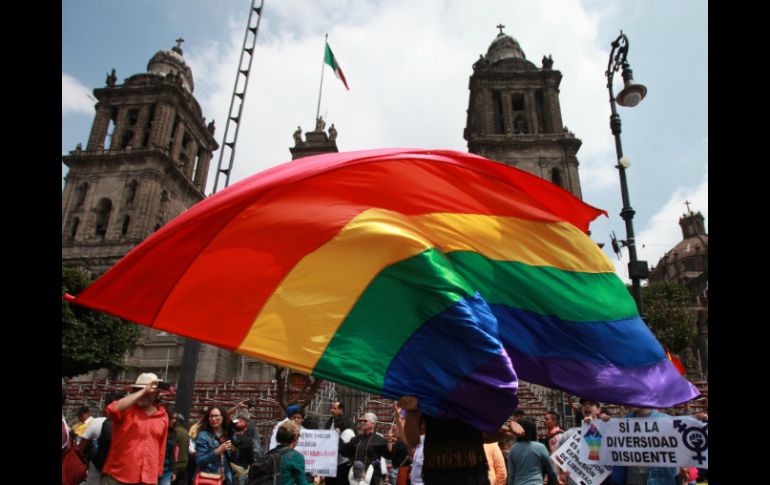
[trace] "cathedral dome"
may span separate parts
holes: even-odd
[[[493,64],[501,60],[513,58],[526,60],[526,56],[517,41],[510,36],[500,32],[495,39],[489,46],[485,59],[489,64]]]
[[[147,67],[148,72],[164,77],[174,76],[181,80],[181,84],[188,92],[192,93],[194,89],[193,76],[190,68],[186,63],[183,57],[181,47],[178,45],[168,50],[158,51],[149,61]]]
[[[708,259],[708,235],[705,230],[704,218],[700,212],[696,213],[692,212],[683,216],[679,221],[684,238],[662,257],[652,272],[651,280],[672,279],[679,277],[690,279],[707,269]]]

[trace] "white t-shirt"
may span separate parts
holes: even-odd
[[[340,437],[344,443],[349,443],[352,438],[356,436],[356,432],[349,428],[346,428],[340,435]]]
[[[290,418],[286,418],[276,424],[273,429],[272,432],[269,446],[267,452],[278,446],[276,437],[278,429],[281,425]],[[300,433],[306,429],[300,425]]]
[[[103,424],[106,420],[106,417],[98,417],[91,420],[88,427],[81,438],[91,440],[92,442],[100,437],[101,432]]]
[[[419,444],[416,448],[414,453],[410,475],[411,485],[423,485],[422,476],[422,471],[424,455],[423,454],[424,441],[425,435],[421,435]]]
[[[81,438],[91,440],[91,447],[96,446],[95,442],[100,437],[103,425],[106,420],[106,417],[99,417],[93,419]],[[85,485],[99,485],[101,479],[100,472],[90,460],[88,460],[88,473]]]

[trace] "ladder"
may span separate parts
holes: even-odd
[[[213,194],[218,190],[220,173],[225,176],[224,187],[229,185],[231,172],[234,162],[235,150],[239,129],[254,53],[264,0],[260,0],[259,8],[254,6],[256,0],[252,0],[242,49],[240,57],[229,111],[225,127],[222,146],[220,150],[218,166],[215,179]],[[229,159],[226,169],[223,165],[225,151],[229,151]],[[255,13],[257,18],[254,26],[253,21]],[[245,55],[249,56],[244,62]]]

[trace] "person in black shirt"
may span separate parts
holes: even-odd
[[[326,422],[324,428],[327,429],[338,429],[340,433],[344,430],[340,428],[339,430],[341,421],[344,416],[344,404],[338,400],[331,403],[331,416]]]
[[[384,476],[381,472],[381,467],[380,463],[383,458],[392,458],[392,453],[388,448],[388,441],[380,434],[375,432],[377,421],[377,416],[373,413],[366,413],[363,418],[359,420],[362,433],[354,438],[343,447],[342,454],[350,459],[353,463],[362,462],[365,474],[369,466],[373,466],[373,472],[371,485],[382,485]]]

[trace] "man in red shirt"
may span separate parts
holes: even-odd
[[[162,407],[155,404],[159,391],[156,385],[159,380],[155,374],[145,373],[139,376],[132,387],[134,392],[121,399],[110,404],[106,409],[113,425],[111,447],[102,471],[102,485],[145,484],[158,484],[158,479],[162,474],[168,428],[168,415]]]
[[[557,450],[558,446],[557,446],[561,436],[564,432],[559,426],[559,422],[560,418],[559,414],[554,411],[548,411],[544,418],[544,425],[547,431],[544,443],[550,455],[552,454]]]

